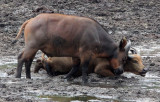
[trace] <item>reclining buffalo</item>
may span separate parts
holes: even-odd
[[[72,66],[73,66],[72,58],[70,57],[50,57],[46,59],[43,54],[41,59],[37,59],[34,70],[34,73],[38,73],[41,68],[47,71],[48,74],[53,76],[62,74],[66,74],[70,71]],[[131,52],[136,54],[129,55],[123,68],[125,72],[130,72],[138,75],[145,76],[147,70],[144,66],[142,62],[141,56],[134,52]],[[89,68],[87,72],[88,74],[91,73],[96,73],[103,76],[107,77],[108,76],[114,76],[113,70],[110,67],[109,63],[106,59],[102,58],[94,58],[96,59],[92,59],[89,64]],[[74,76],[78,76],[82,74],[79,72]],[[47,70],[46,66],[49,66],[50,70]]]
[[[23,64],[25,63],[26,74],[26,78],[31,78],[30,69],[34,57],[38,50],[40,50],[44,53],[49,57],[72,57],[73,63],[73,65],[71,71],[67,74],[66,78],[68,79],[75,73],[76,73],[80,66],[81,66],[82,70],[82,80],[84,83],[87,82],[87,72],[89,63],[91,59],[96,58],[103,58],[107,60],[105,61],[108,61],[110,66],[113,71],[114,74],[122,74],[123,72],[123,65],[127,57],[126,58],[127,47],[127,43],[123,38],[120,43],[120,44],[117,45],[112,39],[109,35],[102,27],[99,23],[92,19],[85,17],[81,17],[68,15],[58,14],[49,14],[45,13],[47,14],[41,14],[24,22],[21,27],[14,41],[13,40],[13,44],[17,41],[23,30],[24,28],[25,48],[19,55],[18,58],[18,63],[16,73],[16,78],[20,78]]]

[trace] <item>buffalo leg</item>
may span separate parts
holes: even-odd
[[[37,49],[33,49],[33,47],[29,47],[25,48],[25,50],[19,55],[18,60],[18,64],[16,78],[20,78],[21,76],[22,67],[24,62],[25,62],[25,68],[26,74],[26,78],[31,78],[30,71],[30,69],[33,59],[35,55],[38,50]]]
[[[23,55],[23,57],[25,60],[25,68],[26,74],[26,78],[30,78],[29,79],[31,78],[30,68],[34,57],[37,51],[36,49],[27,49]]]
[[[24,61],[25,60],[21,60],[23,59],[21,58],[23,54],[23,51],[18,57],[18,65],[17,66],[16,73],[15,77],[17,78],[21,78],[21,74]]]
[[[87,83],[88,79],[87,77],[87,73],[89,62],[90,61],[88,61],[84,62],[84,64],[82,66],[82,79],[83,83]]]
[[[26,78],[30,78],[29,79],[31,78],[30,69],[33,59],[26,61],[25,62],[25,66],[26,74]]]
[[[87,83],[88,79],[87,74],[89,63],[91,59],[91,55],[90,52],[82,52],[80,58],[81,58],[80,61],[81,59],[82,71],[82,80],[83,84]]]
[[[80,64],[80,59],[78,58],[72,58],[73,62],[73,66],[71,70],[66,76],[65,78],[68,79],[70,79],[73,75],[74,74],[78,71]]]
[[[50,76],[54,76],[55,74],[56,73],[52,72],[52,67],[46,62],[44,62],[45,67],[48,75]]]
[[[70,79],[73,75],[74,74],[78,71],[79,67],[80,66],[73,66],[71,70],[66,76],[65,78],[68,79]]]

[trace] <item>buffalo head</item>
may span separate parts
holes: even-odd
[[[43,60],[39,59],[37,59],[34,70],[34,73],[38,73],[38,72],[42,67],[44,70]]]
[[[143,62],[140,55],[136,53],[138,52],[133,48],[130,50],[132,53],[130,56],[129,54],[126,62],[126,64],[124,64],[124,70],[127,72],[131,72],[138,75],[145,76],[145,74],[146,74],[148,69],[144,67],[146,66],[143,65]]]
[[[114,71],[113,71],[115,75],[119,75],[123,73],[125,71],[123,70],[124,64],[125,64],[128,57],[128,53],[130,49],[131,45],[130,39],[128,42],[126,39],[127,38],[123,38],[120,42],[119,47],[119,52],[117,56],[119,56],[117,58],[119,62],[120,66],[118,69],[114,69]],[[110,64],[112,68],[115,68],[111,65],[113,64]]]

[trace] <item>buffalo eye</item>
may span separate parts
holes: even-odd
[[[133,63],[137,63],[139,61],[135,60],[132,60]]]

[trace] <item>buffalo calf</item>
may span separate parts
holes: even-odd
[[[63,74],[67,74],[71,69],[72,64],[73,66],[72,58],[70,57],[51,57],[46,59],[45,58],[39,59],[36,61],[35,69],[34,70],[35,74],[36,72],[37,74],[40,69],[41,68],[42,68],[46,70],[46,66],[45,63],[47,63],[50,67],[51,68],[51,72],[46,72],[49,74],[56,75]],[[125,65],[124,63],[124,67],[123,67],[125,72],[129,72],[133,73],[137,75],[145,76],[145,75],[147,71],[144,66],[142,62],[142,60],[140,56],[141,55],[135,54],[131,54],[133,55],[129,55],[127,59]],[[93,72],[100,75],[108,77],[106,76],[115,76],[115,73],[114,75],[113,71],[110,67],[109,63],[106,59],[102,58],[95,58],[94,60],[93,58],[89,64],[88,74]],[[80,75],[79,73],[78,75]]]

